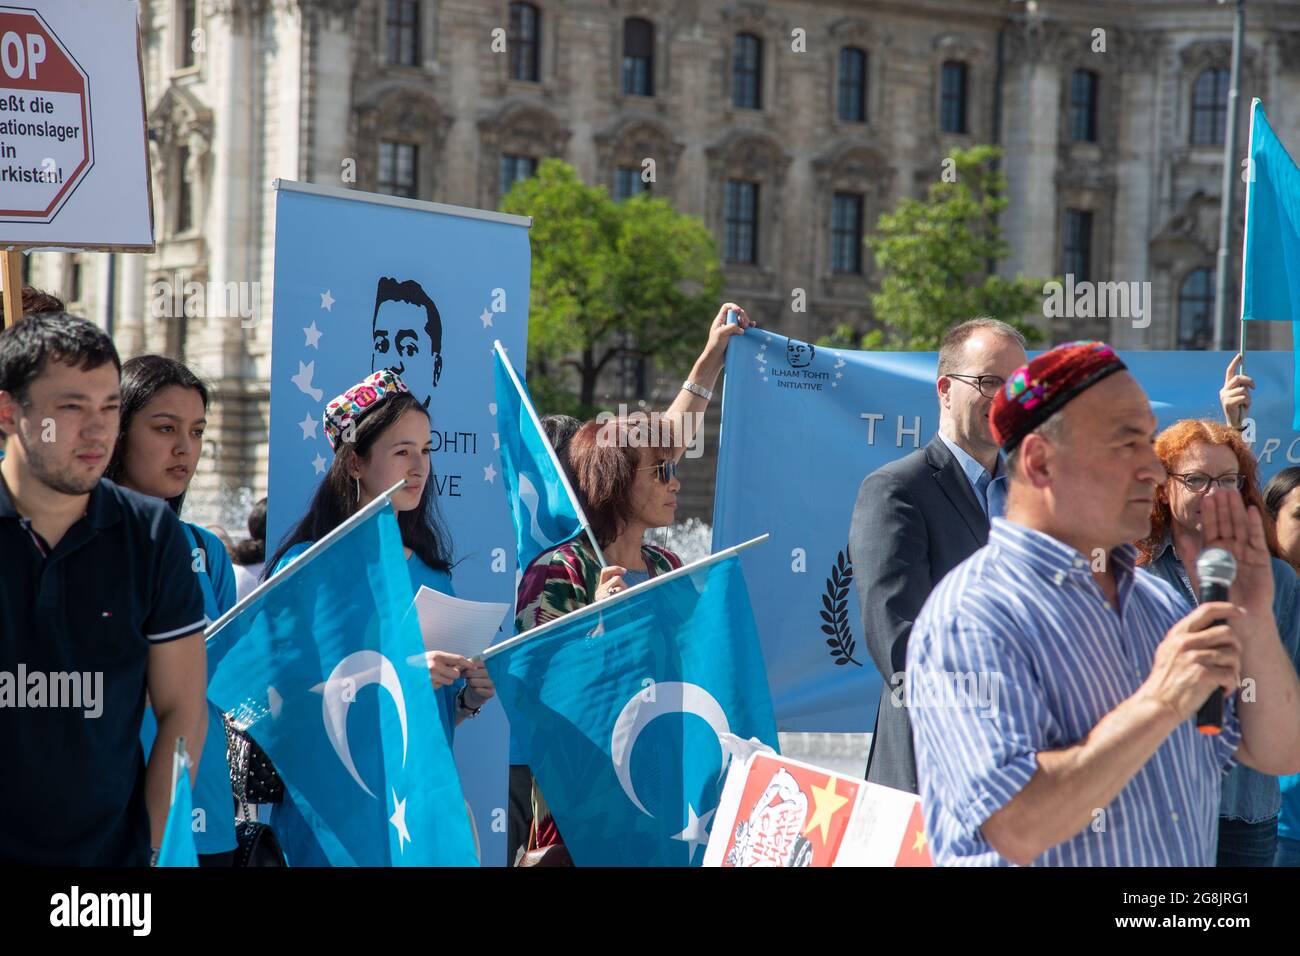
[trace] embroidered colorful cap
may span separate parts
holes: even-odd
[[[376,371],[332,400],[326,405],[323,415],[324,429],[332,449],[337,450],[341,436],[360,416],[392,396],[409,390],[396,372],[387,367]]]
[[[1084,391],[1114,372],[1125,370],[1126,366],[1109,345],[1099,341],[1077,341],[1064,344],[1042,354],[1014,372],[995,396],[990,411],[990,425],[994,437],[1004,452],[1012,452],[1023,438]]]

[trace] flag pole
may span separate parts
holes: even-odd
[[[185,745],[185,737],[179,736],[176,742],[176,746],[173,759],[172,778],[170,797],[169,804],[174,803],[177,786],[181,769],[188,761]]]
[[[1240,353],[1242,358],[1239,374],[1245,374],[1246,329],[1246,320],[1244,306],[1247,260],[1250,232],[1249,225],[1252,193],[1256,176],[1256,171],[1253,159],[1253,147],[1256,113],[1262,106],[1261,98],[1255,97],[1251,101],[1248,129],[1246,190],[1244,205],[1244,212],[1241,285],[1239,290],[1240,300],[1239,314],[1240,332]]]
[[[406,484],[403,478],[312,545],[282,571],[265,580],[205,630],[205,639],[210,640],[233,619],[271,588],[280,584],[299,571],[337,539],[382,509],[391,505],[391,498]]]
[[[1228,313],[1227,292],[1229,257],[1228,247],[1230,239],[1234,201],[1234,180],[1238,167],[1236,153],[1238,143],[1237,128],[1242,52],[1245,22],[1245,0],[1236,0],[1236,5],[1231,53],[1231,61],[1223,160],[1220,228],[1216,267],[1215,325],[1215,347],[1221,350],[1226,347]]]
[[[673,570],[656,576],[622,591],[556,618],[486,649],[476,660],[486,660],[507,649],[548,632],[558,625],[571,623],[574,617],[595,611],[606,611],[612,605],[676,578],[689,574],[768,540],[769,532],[709,555]]]
[[[595,551],[602,569],[609,565],[596,538],[583,508],[568,479],[567,472],[560,461],[520,380],[499,339],[494,341],[494,350],[499,356],[521,399],[521,403],[528,413],[532,422],[540,436],[564,489],[570,500],[580,521],[582,529],[586,534]]]

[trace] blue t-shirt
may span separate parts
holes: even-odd
[[[214,854],[232,851],[236,846],[233,794],[224,728],[221,711],[209,701],[208,727],[193,793],[193,809],[203,813],[195,818],[195,824],[202,826],[194,832],[197,853]],[[211,532],[195,524],[182,522],[194,558],[194,549],[200,547],[206,556],[203,565],[206,573],[196,572],[203,593],[205,614],[212,623],[236,604],[236,592],[233,565],[223,543]],[[157,735],[157,724],[151,708],[146,708],[141,730],[141,741],[148,754]],[[210,680],[217,659],[208,654],[208,676]]]

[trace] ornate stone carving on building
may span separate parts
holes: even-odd
[[[357,181],[372,191],[377,188],[379,143],[385,140],[415,144],[418,148],[417,183],[421,200],[437,198],[443,155],[443,146],[452,121],[425,86],[404,79],[375,85],[356,105],[354,121],[355,135],[353,142],[358,146]]]
[[[1169,50],[1168,36],[1161,31],[1107,27],[1109,55],[1115,60],[1121,72],[1155,72]]]
[[[869,230],[889,204],[896,172],[879,149],[848,139],[839,139],[812,162],[815,186],[816,270],[822,278],[821,287],[824,295],[863,299],[871,278],[870,256],[863,250],[863,273],[834,273],[830,245],[834,196],[838,192],[862,194],[863,223]]]
[[[203,208],[202,198],[206,196],[209,160],[214,130],[212,111],[184,86],[171,84],[148,115],[147,123],[152,165],[165,205],[177,188],[179,175],[185,175],[187,181],[195,185],[194,208],[197,216]],[[184,170],[177,168],[176,155],[181,147],[187,148],[188,161]],[[163,227],[160,238],[166,237],[167,230]]]
[[[508,154],[532,157],[539,160],[546,157],[566,158],[567,145],[572,133],[551,111],[536,103],[515,100],[506,103],[492,115],[479,120],[478,127],[480,134],[479,203],[482,208],[495,208],[498,202],[499,172],[501,156]]]
[[[748,287],[769,293],[774,292],[781,252],[780,243],[782,228],[782,189],[791,159],[775,138],[765,133],[738,129],[705,150],[709,179],[706,220],[721,240],[725,235],[727,180],[733,179],[758,182],[758,261],[755,265],[727,264],[725,270]]]
[[[659,120],[645,117],[636,117],[622,121],[615,126],[593,136],[599,168],[599,178],[609,182],[612,194],[614,170],[619,166],[641,167],[645,158],[655,159],[656,180],[652,189],[655,195],[664,198],[671,198],[676,191],[675,175],[684,145],[674,139],[668,127]]]

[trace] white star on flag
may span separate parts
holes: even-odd
[[[761,363],[766,363],[766,357],[762,354],[757,355],[757,360]]]
[[[494,479],[496,475],[496,471],[493,466],[490,464],[484,468],[484,479],[485,481],[494,483]]]
[[[318,452],[312,463],[315,470],[315,474],[323,474],[326,470],[326,461]]]
[[[483,327],[486,328],[493,326],[491,313],[485,308],[479,317],[483,323]]]
[[[332,306],[335,301],[331,294],[331,290],[327,290],[320,294],[321,302],[320,308],[327,311],[332,311]]]
[[[837,372],[836,374],[836,378],[838,379],[842,379],[843,377],[843,373],[841,372]]]
[[[303,440],[316,437],[317,420],[311,414],[307,414],[302,422],[298,423],[302,431],[302,436]]]
[[[311,347],[319,349],[319,340],[322,334],[313,320],[310,326],[303,328],[306,338],[305,347]]]
[[[693,805],[688,803],[688,822],[683,831],[671,837],[672,839],[687,842],[689,849],[688,860],[692,860],[696,851],[700,845],[707,843],[709,836],[706,826],[717,808],[710,810],[701,817],[696,815]]]
[[[398,800],[395,791],[392,791],[395,808],[394,814],[389,818],[389,822],[395,826],[399,840],[399,854],[404,853],[404,842],[412,842],[410,834],[405,821],[406,799]]]

